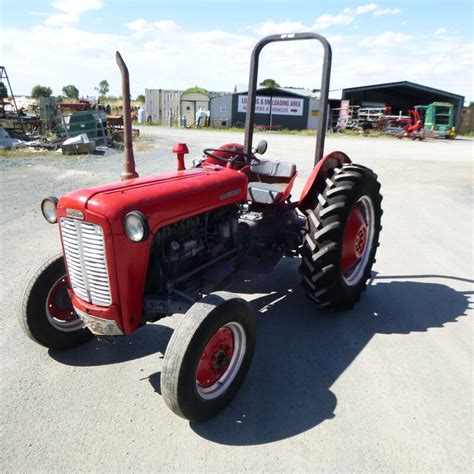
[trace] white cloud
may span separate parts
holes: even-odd
[[[351,14],[345,13],[341,13],[337,15],[324,14],[318,17],[314,23],[313,28],[317,30],[320,29],[324,29],[336,25],[347,25],[353,22],[354,18]]]
[[[378,5],[374,3],[362,5],[355,8],[346,8],[334,15],[326,13],[319,16],[312,25],[308,26],[299,21],[293,21],[275,22],[271,20],[267,21],[260,25],[255,27],[250,27],[249,29],[261,35],[266,35],[293,32],[310,31],[318,31],[337,25],[341,26],[353,23],[357,16],[365,14],[372,11],[377,11]]]
[[[185,27],[169,20],[148,19],[131,17],[122,34],[99,33],[77,27],[55,28],[43,25],[27,29],[4,28],[0,36],[1,50],[9,59],[8,70],[18,94],[28,94],[37,81],[51,88],[58,95],[65,84],[75,84],[83,95],[96,95],[94,88],[102,78],[108,81],[113,95],[120,95],[120,77],[114,56],[117,49],[121,52],[129,68],[133,96],[144,93],[145,88],[184,89],[197,84],[210,90],[232,91],[236,83],[247,83],[250,57],[253,46],[266,33],[312,29],[302,22],[288,20],[281,23],[268,21],[237,34],[217,29]],[[413,35],[391,32],[365,37],[359,32],[335,28],[334,35],[328,35],[333,48],[332,90],[356,85],[408,80],[472,97],[472,77],[471,44],[467,39],[448,36],[441,43],[432,41],[433,35]],[[284,86],[299,86],[309,88],[319,88],[319,84],[322,50],[308,42],[289,42],[272,45],[262,51],[259,78],[272,77]]]
[[[352,23],[355,19],[355,17],[369,12],[377,9],[378,5],[373,3],[369,3],[371,4],[362,5],[354,9],[346,8],[337,14],[336,15],[326,14],[321,15],[316,19],[314,24],[312,28],[316,30],[326,29],[327,28],[336,25],[347,25]]]
[[[160,31],[165,32],[175,32],[181,29],[181,26],[179,25],[175,22],[171,20],[164,20],[160,21],[157,21],[152,24]]]
[[[52,27],[59,27],[66,28],[70,27],[75,26],[79,23],[80,17],[77,13],[59,13],[58,14],[54,14],[47,16],[43,23],[44,25]]]
[[[47,16],[43,23],[43,24],[50,27],[57,27],[66,28],[75,26],[79,23],[81,14],[88,11],[102,8],[104,5],[102,0],[60,0],[50,5],[61,13],[46,14],[35,12],[30,12],[33,14],[43,16]]]
[[[255,27],[249,28],[256,33],[263,36],[274,34],[287,33],[299,32],[311,30],[311,26],[306,26],[302,23],[298,21],[294,21],[276,22],[269,20],[260,25]]]
[[[365,13],[375,10],[378,8],[378,5],[373,3],[369,4],[368,4],[357,7],[354,11],[355,15],[359,15]]]
[[[400,13],[401,11],[400,9],[396,8],[384,8],[386,9],[381,8],[383,9],[378,9],[373,12],[373,16],[378,17],[376,16],[389,15],[395,15]]]
[[[139,38],[143,37],[145,33],[151,32],[153,28],[152,23],[147,21],[143,19],[137,19],[126,24],[126,27],[131,30],[132,34],[136,37]]]
[[[437,35],[446,35],[444,34],[448,33],[448,29],[445,27],[441,27],[437,29],[434,34]]]
[[[66,13],[75,13],[79,14],[83,13],[87,11],[99,9],[103,8],[104,4],[102,0],[62,0],[51,3],[51,5],[56,9]]]
[[[138,19],[124,25],[132,32],[132,37],[138,39],[142,39],[154,32],[175,32],[181,29],[179,25],[173,21],[169,20],[165,20],[150,22],[146,20],[142,19]]]
[[[390,32],[386,32],[379,35],[366,37],[359,42],[359,46],[366,47],[378,48],[383,47],[388,47],[409,41],[413,39],[413,36],[401,33]]]

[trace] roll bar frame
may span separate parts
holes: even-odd
[[[275,42],[315,39],[321,43],[324,49],[323,67],[322,70],[319,113],[319,119],[316,134],[316,143],[314,165],[323,158],[325,135],[327,126],[328,114],[328,103],[330,76],[332,57],[332,51],[329,43],[326,38],[316,33],[310,32],[305,32],[301,33],[297,33],[270,35],[264,38],[257,43],[254,48],[251,57],[246,117],[245,126],[245,131],[244,150],[247,154],[251,154],[252,150],[253,131],[255,120],[255,104],[256,100],[259,59],[260,52],[267,44]]]

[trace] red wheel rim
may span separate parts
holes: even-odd
[[[232,328],[224,326],[215,333],[208,342],[203,351],[197,368],[196,377],[197,384],[202,387],[207,388],[213,385],[227,372],[234,353],[234,338]]]
[[[74,310],[67,292],[69,285],[66,275],[61,278],[54,284],[49,293],[47,300],[47,309],[51,318],[62,323],[68,323],[73,321],[78,317]]]
[[[364,213],[364,209],[360,203],[357,203],[352,209],[347,221],[344,233],[342,251],[342,269],[344,274],[348,275],[351,271],[360,261],[363,255],[367,245],[369,230],[368,225]]]

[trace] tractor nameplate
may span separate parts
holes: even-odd
[[[222,194],[220,196],[220,200],[224,200],[226,199],[240,194],[242,190],[240,189],[242,188],[238,188]]]
[[[77,219],[84,220],[84,216],[83,212],[78,210],[72,209],[66,209],[66,213],[67,217]]]

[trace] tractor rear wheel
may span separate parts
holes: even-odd
[[[308,297],[314,301],[322,308],[329,310],[343,310],[351,308],[360,298],[361,293],[366,287],[375,258],[381,227],[380,223],[382,215],[380,185],[375,174],[369,169],[359,165],[349,164],[334,170],[334,174],[326,180],[326,186],[323,193],[319,195],[313,207],[306,210],[307,222],[307,231],[305,235],[302,250],[302,261],[300,269],[303,278],[302,285]]]
[[[46,260],[30,277],[24,291],[19,315],[20,325],[27,336],[39,344],[52,349],[65,349],[79,345],[93,338],[93,334],[85,327],[82,321],[75,312],[68,294],[69,283],[62,254]]]
[[[167,405],[175,414],[192,421],[200,421],[208,419],[215,415],[227,405],[237,393],[249,369],[254,353],[256,334],[256,321],[250,306],[246,301],[238,298],[227,299],[227,294],[223,292],[216,292],[205,297],[193,305],[174,332],[166,350],[161,379],[162,395]]]

